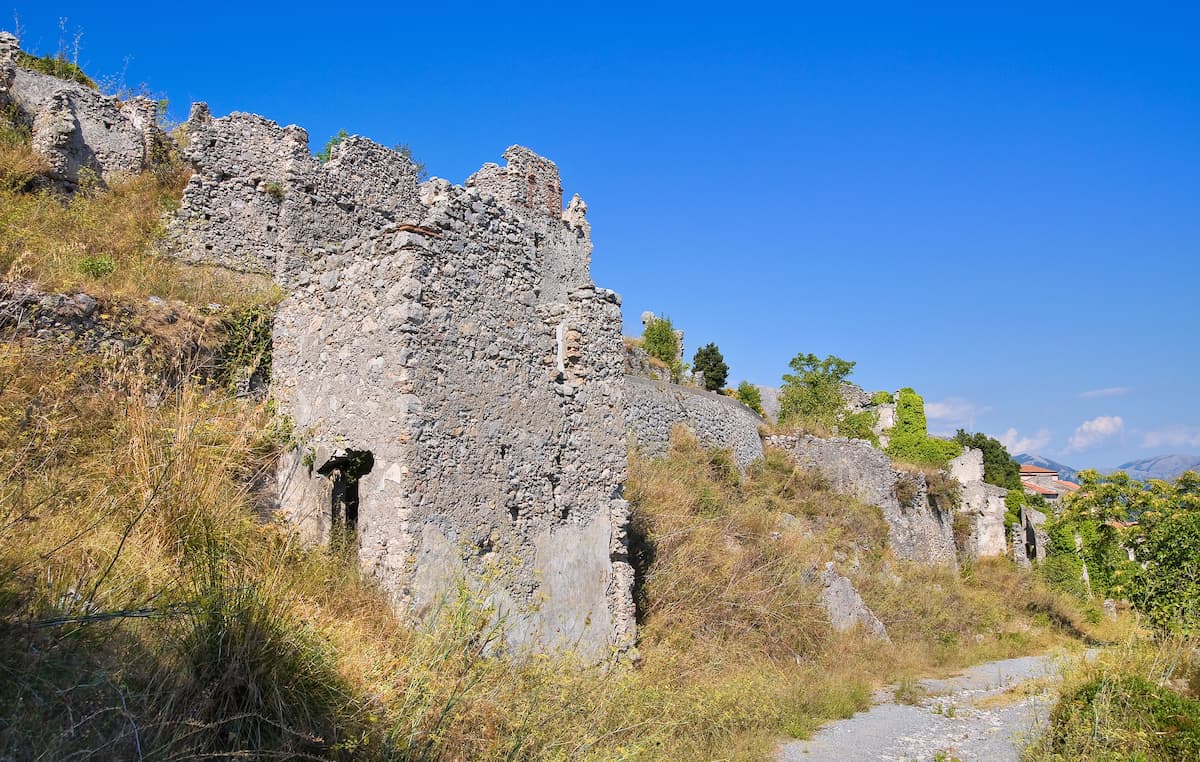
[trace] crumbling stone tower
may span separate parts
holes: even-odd
[[[363,568],[378,577],[401,609],[420,614],[434,608],[461,578],[496,607],[513,649],[572,650],[593,660],[633,642],[632,570],[627,559],[621,320],[618,296],[591,283],[587,207],[576,196],[564,213],[556,165],[519,146],[506,150],[507,166],[486,165],[462,187],[434,179],[418,187],[415,168],[405,157],[360,138],[347,139],[324,165],[310,158],[304,133],[244,114],[214,120],[202,106],[194,112],[189,155],[197,168],[172,229],[172,250],[187,258],[273,274],[291,290],[275,317],[273,392],[295,423],[300,446],[282,458],[279,507],[313,542],[347,534]]]

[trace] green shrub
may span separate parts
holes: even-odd
[[[285,189],[280,183],[272,181],[265,184],[265,192],[272,198],[277,201],[282,201],[285,196]]]
[[[848,438],[865,440],[871,442],[873,446],[878,446],[878,438],[873,429],[878,419],[877,413],[870,410],[865,410],[858,413],[850,413],[843,411],[837,418],[837,429],[838,435]]]
[[[1200,758],[1200,703],[1137,675],[1127,674],[1115,676],[1098,676],[1062,697],[1051,713],[1050,724],[1037,749],[1059,759],[1098,759],[1177,760]]]
[[[890,404],[894,403],[894,397],[890,392],[884,391],[878,391],[871,395],[871,404],[877,406],[885,404]]]
[[[705,390],[714,391],[721,389],[725,384],[728,377],[728,368],[719,349],[716,344],[711,342],[697,350],[694,356],[692,366],[694,371],[703,372],[703,382]]]
[[[652,318],[647,324],[644,330],[642,347],[650,356],[670,366],[676,365],[679,352],[679,342],[669,317]],[[676,375],[673,369],[672,376]]]
[[[25,69],[35,71],[79,84],[98,90],[97,84],[83,72],[77,64],[67,60],[62,56],[35,56],[24,51],[17,51],[17,65]]]
[[[962,453],[962,446],[956,442],[928,437],[923,399],[910,388],[901,389],[897,403],[896,424],[891,431],[891,439],[886,451],[893,459],[944,469],[951,460]]]
[[[757,387],[751,384],[747,381],[743,381],[738,386],[736,392],[737,399],[760,415],[765,417],[765,413],[762,407],[761,394]]]
[[[345,129],[341,129],[328,140],[323,150],[316,154],[316,158],[322,163],[329,162],[333,149],[347,138],[349,134]]]
[[[840,392],[841,383],[852,373],[855,363],[830,355],[822,360],[810,353],[799,354],[788,363],[795,373],[784,375],[780,398],[780,410],[779,419],[781,424],[798,423],[814,423],[832,430],[838,423],[838,418],[845,408],[845,401]]]
[[[80,262],[80,271],[84,274],[90,277],[100,279],[112,274],[116,270],[116,266],[111,258],[106,255],[95,255],[83,258]]]

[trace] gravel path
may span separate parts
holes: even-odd
[[[811,740],[791,742],[780,748],[779,762],[849,762],[855,760],[911,761],[922,760],[1016,762],[1025,743],[1045,720],[1054,699],[1052,681],[1044,679],[1058,674],[1054,658],[1042,655],[990,662],[967,669],[960,675],[942,680],[928,679],[919,682],[927,694],[914,705],[895,703],[891,690],[882,691],[876,697],[878,703],[868,711],[823,727]]]

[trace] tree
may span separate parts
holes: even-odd
[[[799,354],[788,363],[795,373],[784,375],[780,398],[779,423],[806,421],[819,424],[831,429],[837,425],[838,417],[846,404],[840,393],[840,386],[853,369],[856,363],[830,355],[822,360],[812,354]]]
[[[703,373],[704,388],[709,391],[716,391],[722,389],[726,383],[729,368],[716,344],[711,342],[697,350],[694,356],[692,366],[693,371]]]
[[[737,399],[760,415],[765,417],[765,413],[762,407],[761,394],[758,388],[747,381],[743,381],[738,386],[736,392]]]
[[[643,349],[651,356],[670,366],[676,364],[679,353],[679,346],[677,337],[670,319],[666,316],[653,318],[646,324],[643,335]]]
[[[1011,490],[1021,490],[1020,466],[1010,455],[1002,443],[995,439],[982,433],[971,434],[960,428],[956,433],[954,440],[965,447],[981,450],[983,455],[984,481],[991,484]]]

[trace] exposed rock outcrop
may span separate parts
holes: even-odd
[[[45,159],[50,168],[52,179],[68,190],[73,189],[90,176],[104,183],[142,172],[161,158],[159,154],[165,150],[166,138],[157,125],[157,104],[148,98],[137,97],[122,101],[84,85],[20,67],[17,61],[19,46],[17,39],[9,33],[0,32],[0,107],[15,107],[15,116],[32,129],[32,148]]]
[[[838,573],[833,563],[826,564],[819,577],[822,604],[828,614],[832,627],[839,632],[849,631],[858,626],[875,637],[887,643],[891,642],[885,626],[867,606],[849,579]]]
[[[918,474],[903,474],[895,469],[887,455],[864,441],[838,438],[823,439],[808,435],[792,436],[775,435],[767,438],[766,445],[786,451],[800,467],[818,471],[827,479],[834,490],[880,508],[889,528],[889,545],[898,558],[924,563],[956,566],[956,555],[951,515],[930,505],[924,476]],[[897,497],[899,481],[907,481],[912,494],[903,502]]]

